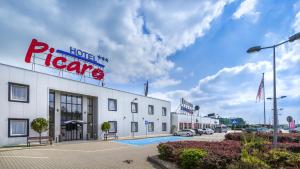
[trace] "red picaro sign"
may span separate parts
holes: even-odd
[[[55,68],[61,70],[66,70],[70,72],[75,72],[80,75],[84,75],[87,71],[91,71],[92,77],[97,80],[102,80],[104,77],[104,73],[102,69],[105,66],[91,59],[93,55],[89,54],[85,52],[81,52],[81,54],[84,53],[84,57],[72,53],[71,50],[74,51],[74,48],[70,47],[70,51],[71,52],[66,52],[61,50],[56,50],[52,47],[49,47],[48,43],[42,42],[37,41],[39,40],[33,39],[32,40],[26,54],[25,58],[25,62],[30,63],[31,63],[31,59],[33,54],[43,53],[47,53],[44,64],[47,68],[48,67],[52,65]],[[67,58],[62,56],[62,55],[66,55],[91,64],[89,64],[83,63],[79,61],[75,61],[69,62]],[[52,56],[55,51],[59,56]]]

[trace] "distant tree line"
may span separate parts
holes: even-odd
[[[223,124],[229,127],[233,127],[232,120],[234,119],[237,123],[234,127],[237,128],[244,128],[246,125],[246,121],[242,118],[219,118],[220,124]]]

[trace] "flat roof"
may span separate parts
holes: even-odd
[[[19,67],[6,64],[0,62],[0,65],[6,66],[14,68],[19,69],[26,71],[32,72],[45,75],[54,77],[75,82],[82,83],[87,85],[96,86],[101,88],[105,88],[111,90],[127,93],[135,95],[142,97],[153,99],[159,100],[171,103],[170,101],[157,98],[146,96],[143,95],[130,92],[117,89],[115,89],[107,87],[99,86],[94,84],[88,83],[86,83],[79,81],[67,78],[65,78],[58,76],[50,74],[45,73],[32,70]]]

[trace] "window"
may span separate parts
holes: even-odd
[[[49,94],[49,136],[53,138],[54,140],[55,134],[55,93],[54,91],[50,91]]]
[[[115,99],[108,99],[108,110],[111,111],[117,111],[117,100]]]
[[[166,116],[167,115],[167,111],[166,107],[162,107],[162,116]]]
[[[28,132],[29,130],[29,119],[19,119],[9,118],[8,121],[8,137],[26,137],[30,134]]]
[[[154,122],[149,122],[148,125],[148,132],[154,132]]]
[[[163,122],[162,125],[162,131],[167,131],[167,123]]]
[[[28,85],[13,83],[9,83],[9,101],[18,102],[30,103],[29,102],[29,87]]]
[[[136,103],[132,102],[131,105],[131,112],[134,113],[138,113],[138,103]]]
[[[138,122],[131,122],[131,132],[138,132]]]
[[[154,106],[152,105],[148,105],[148,114],[153,115],[154,113]]]
[[[110,125],[109,133],[117,133],[117,121],[110,121],[108,122]]]

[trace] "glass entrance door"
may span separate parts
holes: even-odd
[[[82,131],[83,127],[82,124],[76,123],[70,123],[65,125],[64,126],[64,130],[62,130],[63,134],[63,139],[64,141],[77,140],[82,140]]]
[[[61,94],[61,133],[62,139],[63,141],[76,140],[80,140],[83,138],[82,109],[82,97],[77,95],[69,94]]]

